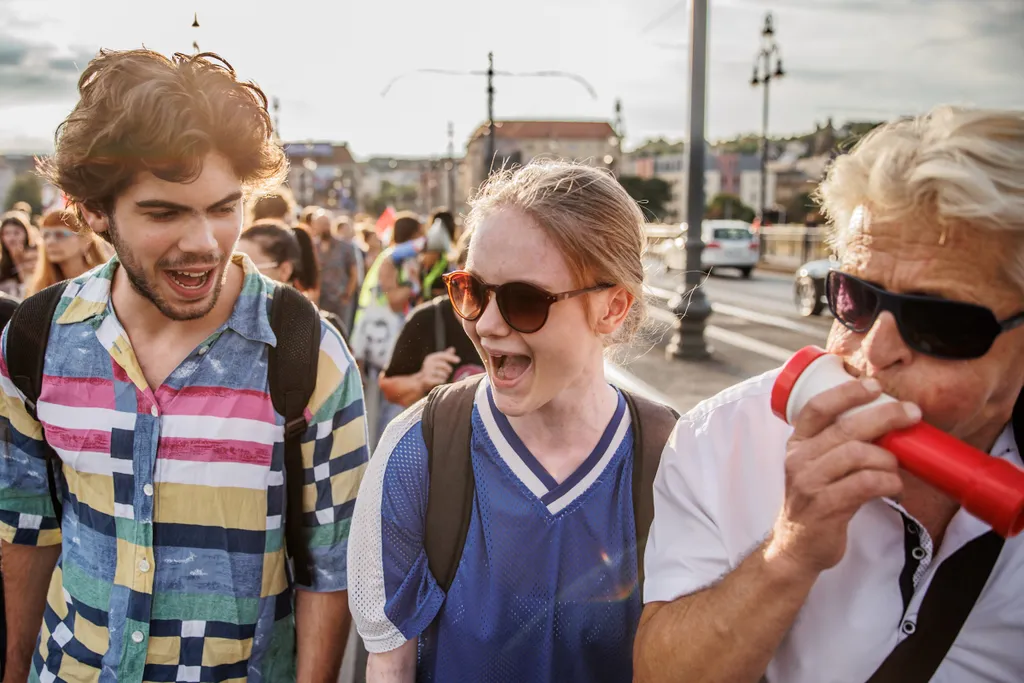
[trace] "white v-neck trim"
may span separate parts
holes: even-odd
[[[481,381],[476,394],[475,403],[488,437],[499,457],[512,473],[546,508],[551,515],[557,514],[584,495],[603,474],[621,446],[631,423],[630,415],[623,399],[619,394],[619,407],[606,429],[602,441],[607,440],[598,457],[597,448],[602,446],[600,442],[593,453],[563,482],[557,483],[545,472],[541,472],[550,481],[546,481],[531,466],[506,435],[502,428],[502,422],[508,430],[512,430],[506,418],[498,412],[489,395],[489,383],[486,379]],[[597,460],[572,486],[552,499],[551,495],[573,478],[596,456]],[[541,466],[534,459],[535,467]],[[611,429],[611,438],[606,437]]]

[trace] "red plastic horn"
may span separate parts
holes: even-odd
[[[992,527],[996,532],[1005,537],[1015,536],[1024,529],[1024,471],[1008,461],[994,457],[970,446],[928,424],[922,422],[912,427],[891,432],[878,440],[877,444],[894,454],[903,468],[960,502],[963,508]],[[771,396],[771,408],[776,415],[790,424],[813,396],[853,379],[845,370],[841,359],[811,345],[800,350],[786,363],[774,384]],[[858,407],[855,411],[896,399],[883,395],[870,404]]]

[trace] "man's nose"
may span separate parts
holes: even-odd
[[[890,311],[882,311],[878,316],[874,324],[863,337],[861,343],[862,354],[869,367],[869,375],[901,362],[906,363],[912,358],[912,352],[902,337],[895,318]]]
[[[218,251],[218,244],[215,237],[214,224],[206,215],[196,217],[188,223],[185,233],[179,243],[179,248],[184,252],[189,253],[204,254]]]

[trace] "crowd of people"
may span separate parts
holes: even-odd
[[[21,305],[8,298],[0,361],[0,532],[7,635],[4,681],[336,682],[353,619],[365,650],[368,681],[580,682],[1013,683],[1024,679],[1024,539],[1000,536],[930,481],[912,476],[877,439],[924,420],[976,449],[1020,467],[1024,414],[1024,113],[950,108],[881,126],[833,164],[820,192],[840,261],[827,282],[835,321],[827,344],[852,379],[815,397],[787,424],[773,412],[775,370],[713,396],[685,415],[609,384],[603,368],[607,349],[630,342],[645,323],[643,215],[612,174],[580,164],[552,159],[493,174],[471,201],[468,216],[398,214],[387,225],[294,204],[282,184],[287,168],[262,92],[217,56],[128,51],[102,51],[84,70],[76,106],[38,170],[67,196],[68,206],[33,222],[21,210],[4,215],[2,278]]]

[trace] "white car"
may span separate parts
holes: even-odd
[[[759,246],[757,237],[747,222],[732,220],[708,220],[703,222],[702,237],[705,245],[701,260],[701,269],[705,271],[721,268],[737,268],[744,278],[749,278],[759,259]],[[666,240],[656,247],[667,269],[686,270],[686,252],[687,226],[683,223],[680,236],[674,240]]]

